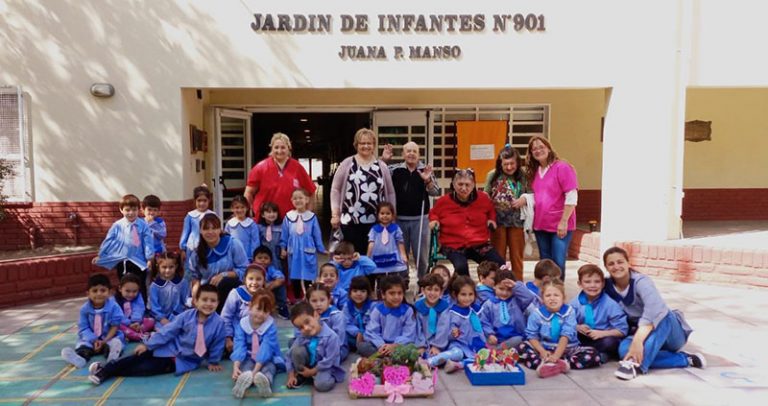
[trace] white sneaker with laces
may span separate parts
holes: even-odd
[[[618,369],[617,369],[614,374],[617,378],[624,380],[631,380],[637,377],[637,369],[640,365],[633,361],[625,360],[620,360]]]
[[[252,371],[247,371],[241,373],[236,381],[232,390],[233,397],[240,399],[244,397],[245,392],[253,383],[253,375]]]
[[[269,380],[266,375],[261,372],[256,372],[258,373],[253,374],[253,384],[256,386],[259,397],[266,398],[272,396],[271,384],[270,384]]]

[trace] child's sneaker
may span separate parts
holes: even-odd
[[[686,356],[688,360],[689,366],[702,369],[706,368],[707,364],[706,359],[702,353],[689,353],[683,352]]]
[[[258,372],[253,375],[253,384],[256,386],[259,397],[266,398],[272,396],[271,384],[270,384],[269,380],[266,375],[265,376],[262,372]]]
[[[614,374],[617,378],[624,380],[631,380],[637,377],[637,369],[639,365],[633,361],[629,360],[620,360],[618,369],[617,369]]]
[[[444,369],[446,373],[450,374],[462,369],[463,367],[464,366],[460,363],[455,361],[450,360],[446,361]]]
[[[101,379],[98,375],[101,371],[103,368],[100,362],[94,362],[89,366],[88,370],[89,374],[88,378],[90,382],[91,382],[95,385],[99,385],[102,384]]]
[[[252,371],[247,371],[241,373],[236,381],[232,390],[232,393],[234,397],[239,399],[243,398],[246,390],[252,385],[254,377]]]
[[[564,360],[559,360],[555,363],[547,362],[542,362],[536,370],[537,373],[540,378],[547,378],[555,376],[565,372],[560,362]]]
[[[288,307],[284,306],[278,309],[278,315],[281,319],[285,320],[289,320],[290,316],[290,313]]]
[[[82,357],[76,353],[74,349],[70,347],[66,347],[61,351],[61,355],[64,360],[79,369],[85,367],[87,361]]]
[[[571,368],[569,362],[563,359],[559,359],[556,363],[560,368],[562,373],[567,374],[570,370]]]
[[[122,352],[123,348],[123,344],[118,338],[113,338],[109,343],[109,352],[107,358],[107,362],[110,362],[118,360]]]

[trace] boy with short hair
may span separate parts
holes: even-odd
[[[359,276],[366,276],[372,274],[376,269],[375,263],[369,258],[356,252],[352,243],[348,241],[340,241],[333,253],[333,261],[331,261],[336,267],[338,271],[338,286],[348,292],[352,278]]]
[[[81,308],[78,324],[78,341],[75,348],[70,347],[62,348],[61,355],[64,360],[78,368],[83,368],[87,362],[96,354],[107,354],[107,361],[116,360],[121,354],[124,343],[124,335],[119,329],[123,316],[122,310],[111,295],[111,284],[109,278],[103,274],[96,274],[89,277],[86,293],[88,298]]]
[[[209,372],[222,372],[222,367],[219,363],[224,353],[225,341],[225,333],[224,320],[215,312],[218,305],[218,290],[214,285],[206,284],[197,289],[194,303],[195,307],[180,314],[156,332],[143,344],[139,344],[132,355],[106,364],[94,363],[89,367],[89,380],[97,386],[112,377],[125,376],[149,376],[174,372],[177,376],[198,368],[204,359],[207,359]]]
[[[541,304],[540,291],[541,286],[555,279],[559,279],[561,275],[561,271],[558,265],[553,261],[549,259],[544,259],[537,262],[534,269],[534,280],[525,283],[525,286],[534,294],[534,301],[525,311],[526,316],[530,314],[530,312]]]
[[[287,293],[285,283],[285,276],[282,271],[272,264],[273,259],[272,254],[272,250],[267,246],[261,245],[254,250],[253,255],[253,262],[260,265],[267,269],[265,283],[265,288],[271,291],[274,295],[279,317],[286,320],[289,318],[289,312],[287,304]]]
[[[138,217],[140,202],[135,195],[129,194],[122,197],[119,203],[119,208],[123,217],[113,223],[101,245],[98,255],[91,262],[106,269],[115,269],[119,280],[127,273],[132,273],[139,277],[141,283],[140,288],[143,300],[147,303],[146,271],[155,252],[153,238],[146,221]]]
[[[368,357],[377,352],[382,355],[388,355],[396,346],[415,342],[417,337],[417,329],[412,307],[404,302],[404,296],[405,288],[403,280],[398,275],[387,275],[381,279],[380,283],[382,295],[382,301],[373,307],[369,322],[366,326],[364,336],[365,340],[358,345],[358,352],[361,356]]]
[[[520,344],[524,339],[526,323],[524,312],[535,300],[533,293],[520,281],[515,281],[513,271],[504,269],[496,273],[494,288],[495,295],[483,304],[479,314],[483,330],[487,338],[487,345],[499,347],[503,346],[514,348]]]
[[[596,348],[602,355],[601,360],[606,363],[609,357],[618,359],[618,348],[622,338],[628,334],[628,324],[626,315],[619,304],[602,292],[605,285],[605,277],[601,268],[592,264],[586,264],[578,269],[578,284],[582,289],[578,296],[572,300],[570,304],[576,312],[578,339],[582,345]]]
[[[451,306],[451,302],[442,297],[444,282],[442,277],[436,273],[423,275],[418,284],[420,288],[422,295],[414,304],[414,308],[416,312],[417,326],[417,345],[425,350],[428,356],[435,356],[446,349],[448,342],[448,337],[450,330],[448,323],[448,317],[444,317],[445,313]]]
[[[149,227],[153,242],[153,246],[155,254],[158,254],[166,252],[165,238],[167,237],[167,231],[166,224],[162,218],[160,217],[161,201],[159,197],[150,194],[144,197],[142,204],[144,219]]]
[[[477,298],[475,302],[475,306],[481,306],[489,299],[494,296],[494,290],[495,278],[500,268],[498,264],[492,261],[482,261],[477,268],[478,282],[476,289]]]
[[[315,388],[318,392],[327,392],[333,389],[336,383],[344,382],[345,373],[340,364],[340,337],[326,324],[320,322],[320,317],[308,302],[300,302],[291,309],[290,318],[293,325],[300,333],[296,337],[289,350],[286,365],[288,376],[286,384],[287,388],[295,388],[301,386],[311,378]]]

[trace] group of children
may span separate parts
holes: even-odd
[[[486,261],[477,266],[478,284],[467,276],[452,275],[447,267],[438,264],[418,281],[419,295],[412,305],[406,302],[408,268],[404,250],[402,232],[395,222],[393,206],[384,202],[378,209],[379,223],[370,230],[367,256],[356,252],[351,242],[339,242],[332,253],[332,261],[317,267],[317,253],[325,253],[316,216],[309,209],[309,193],[298,188],[292,195],[293,209],[280,219],[278,207],[269,201],[261,205],[258,222],[248,217],[248,201],[242,197],[232,199],[232,217],[223,224],[208,208],[212,196],[204,185],[194,190],[195,209],[187,213],[179,247],[183,254],[166,251],[164,240],[168,230],[159,215],[160,199],[148,195],[141,204],[145,218],[139,218],[139,199],[129,194],[120,201],[121,219],[113,224],[94,263],[117,270],[119,285],[113,297],[109,277],[97,274],[89,278],[86,303],[81,307],[76,347],[62,349],[62,358],[81,369],[96,354],[106,354],[106,363],[94,362],[89,367],[89,379],[96,385],[113,376],[143,376],[164,373],[182,374],[206,362],[210,371],[220,371],[219,361],[227,354],[232,361],[233,396],[240,397],[254,384],[260,396],[270,396],[275,373],[287,371],[289,389],[311,381],[318,391],[329,391],[346,377],[341,364],[353,351],[362,356],[391,353],[398,344],[417,343],[431,367],[443,366],[448,373],[458,370],[483,347],[516,348],[522,364],[546,378],[575,369],[593,368],[616,356],[620,340],[628,333],[627,317],[617,303],[603,294],[605,279],[599,266],[584,265],[578,270],[580,293],[567,304],[559,267],[549,259],[535,265],[533,282],[516,281],[511,268]],[[290,320],[295,328],[288,352],[283,358],[273,314]],[[247,261],[231,260],[224,267],[215,265],[225,254],[209,242],[214,237],[238,251],[237,257],[252,253]],[[280,259],[284,259],[295,298],[304,298],[288,310],[284,267]],[[119,358],[126,341],[141,342],[132,355]],[[237,285],[222,297],[221,280],[225,275]]]

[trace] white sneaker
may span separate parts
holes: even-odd
[[[258,373],[253,374],[253,384],[257,387],[258,395],[263,398],[271,397],[272,395],[271,385],[266,375],[261,372],[256,372]]]
[[[253,374],[251,371],[247,371],[240,374],[240,375],[236,381],[232,390],[232,393],[235,398],[242,399],[244,396],[245,392],[253,383]]]
[[[102,384],[101,379],[98,375],[98,373],[102,370],[102,366],[101,363],[97,362],[92,362],[88,369],[89,374],[88,378],[90,382],[91,382],[95,385],[99,385]]]
[[[620,360],[618,369],[613,374],[618,378],[624,380],[631,380],[637,377],[637,369],[640,365],[632,361]]]
[[[122,352],[123,348],[123,344],[118,338],[114,338],[108,342],[109,347],[109,352],[107,358],[107,362],[110,362],[118,360]]]
[[[64,360],[79,369],[85,367],[87,361],[82,357],[76,353],[74,349],[70,347],[66,347],[61,350],[61,355]]]
[[[697,368],[704,369],[707,367],[707,363],[706,359],[702,353],[690,353],[682,352],[687,356],[688,360],[689,366]]]

